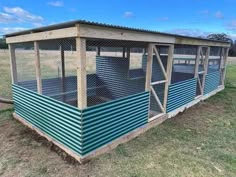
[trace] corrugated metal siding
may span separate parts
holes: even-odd
[[[137,94],[131,96],[99,105],[92,107],[83,110],[83,155],[90,152],[95,149],[100,147],[125,134],[147,123],[148,119],[149,92],[145,92]]]
[[[145,91],[145,77],[136,79],[130,79],[128,73],[129,75],[129,60],[126,58],[117,57],[97,56],[96,59],[96,64],[97,76],[101,83],[103,83],[105,86],[103,90],[100,90],[99,95],[107,97],[111,99],[115,99],[125,97],[134,94],[140,93]]]
[[[218,71],[214,72],[213,72],[206,75],[205,85],[204,90],[204,94],[207,94],[217,89],[219,85],[220,81],[220,72]]]
[[[176,83],[169,86],[168,96],[167,107],[167,112],[170,112],[192,101],[193,101],[196,95],[197,78],[194,78],[192,79],[191,79]]]
[[[20,116],[30,123],[62,144],[66,146],[74,151],[79,154],[83,153],[82,152],[82,131],[81,112],[77,108],[63,103],[53,99],[46,96],[40,95],[34,92],[17,85],[13,85],[13,96],[16,114]]]

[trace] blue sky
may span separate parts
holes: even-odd
[[[31,0],[0,0],[0,35],[11,32],[59,23],[62,22],[80,19],[132,27],[142,28],[165,32],[194,36],[205,36],[211,33],[226,33],[236,40],[236,0],[152,0],[94,0],[90,1],[82,0]]]

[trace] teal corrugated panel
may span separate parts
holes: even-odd
[[[194,78],[192,79],[191,79],[183,81],[173,84],[170,85],[168,91],[167,112],[170,112],[192,101],[193,101],[196,95],[197,80],[198,79]]]
[[[123,135],[147,123],[148,119],[149,94],[150,92],[144,92],[130,96],[117,100],[105,103],[95,106],[83,110],[83,155],[92,151],[102,146]]]
[[[218,71],[214,72],[213,72],[206,75],[205,85],[204,90],[204,94],[207,94],[217,89],[219,85],[220,81],[220,72]]]
[[[15,107],[15,112],[24,119],[31,124],[39,129],[46,134],[65,146],[69,148],[75,152],[81,155],[82,153],[82,126],[81,111],[74,107],[53,99],[49,97],[42,95],[16,85],[13,85],[13,96]]]

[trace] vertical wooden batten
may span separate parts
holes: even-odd
[[[205,71],[203,75],[202,88],[202,93],[204,93],[205,84],[206,78],[206,76],[208,72],[208,67],[210,52],[210,47],[207,47],[205,58],[204,65],[204,71]]]
[[[154,45],[150,43],[148,45],[148,53],[147,57],[146,72],[146,80],[145,87],[145,91],[150,91],[151,87],[150,89],[151,83],[152,70],[153,56],[153,47]]]
[[[173,64],[174,49],[174,45],[170,45],[168,49],[168,53],[167,64],[166,72],[167,78],[166,77],[167,82],[165,82],[165,86],[164,95],[163,106],[166,114],[167,101],[168,99],[168,92],[169,86],[171,83],[172,70]]]
[[[40,58],[39,45],[37,41],[34,41],[34,45],[35,57],[35,66],[36,74],[37,88],[37,92],[40,94],[42,94],[42,84],[41,73],[40,62]]]
[[[200,59],[201,55],[201,46],[198,46],[197,49],[197,53],[195,61],[195,65],[194,78],[198,78],[199,66]]]
[[[8,44],[9,50],[10,62],[11,74],[12,80],[12,84],[17,83],[17,71],[16,60],[15,49],[14,44]]]
[[[65,99],[66,94],[65,96],[66,89],[66,86],[65,81],[66,83],[65,78],[65,59],[64,46],[62,41],[60,44],[61,61],[61,68],[62,72],[61,70],[62,84],[62,86],[63,100],[64,103]]]
[[[229,48],[225,48],[224,50],[226,50],[224,52],[223,61],[222,76],[222,85],[224,85],[226,73],[226,65],[229,51]]]
[[[78,37],[76,39],[76,43],[77,61],[77,93],[78,91],[77,100],[78,98],[77,103],[79,105],[77,105],[80,110],[87,108],[87,89],[86,72],[86,39]]]

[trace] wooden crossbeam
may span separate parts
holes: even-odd
[[[152,82],[151,85],[156,85],[160,84],[165,83],[168,81],[166,80],[162,80],[160,81]]]
[[[151,91],[154,96],[154,97],[157,102],[159,106],[163,113],[164,112],[165,112],[164,108],[159,99],[155,91],[151,85],[150,89],[151,87]]]
[[[161,68],[163,74],[166,80],[167,78],[168,80],[167,75],[165,69],[162,62],[158,51],[155,45],[153,49],[156,56],[158,62]]]

